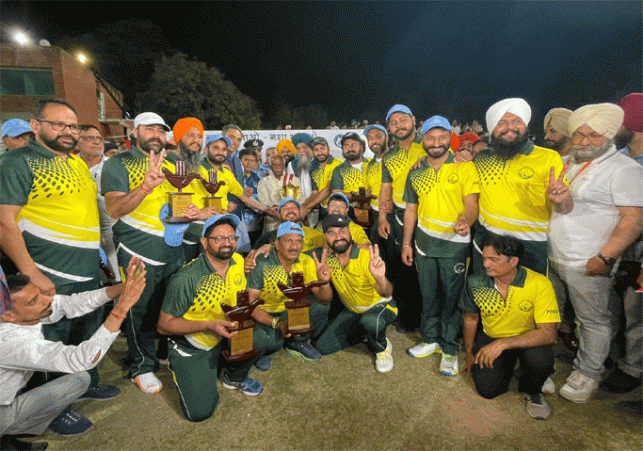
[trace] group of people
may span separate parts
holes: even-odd
[[[271,369],[270,355],[281,350],[308,363],[365,341],[380,374],[393,370],[393,348],[385,333],[392,323],[403,333],[420,330],[421,341],[406,351],[414,359],[440,354],[439,373],[452,378],[461,372],[459,353],[479,395],[489,399],[508,391],[510,380],[517,376],[529,416],[545,420],[551,413],[543,394],[553,393],[554,346],[559,336],[578,345],[572,371],[558,394],[571,402],[585,403],[598,388],[622,393],[641,385],[641,233],[643,229],[643,94],[633,93],[619,103],[590,104],[573,111],[554,107],[544,119],[545,147],[535,145],[530,138],[531,108],[524,99],[510,98],[494,103],[485,114],[489,141],[457,135],[447,117],[433,116],[419,124],[408,106],[396,104],[386,114],[386,127],[376,124],[341,137],[342,160],[332,156],[327,140],[301,132],[262,153],[261,140],[243,141],[243,130],[232,124],[207,137],[198,118],[181,118],[172,128],[155,112],[144,112],[134,118],[132,149],[109,158],[102,154],[104,139],[96,126],[79,125],[74,107],[60,99],[39,101],[24,145],[0,157],[0,245],[7,276],[0,272],[0,422],[3,446],[23,446],[14,435],[42,433],[47,428],[65,436],[84,432],[92,423],[69,407],[78,399],[108,399],[119,395],[119,388],[101,383],[96,367],[122,327],[126,335],[131,364],[128,375],[143,393],[156,394],[164,387],[155,374],[161,361],[168,358],[185,417],[193,422],[210,418],[218,404],[217,380],[222,367],[221,386],[256,397],[264,387],[249,371]],[[255,322],[248,358],[225,358],[245,328],[227,315],[233,307]],[[626,331],[625,357],[619,368],[604,380],[604,365],[619,327]],[[189,197],[183,208],[174,198],[178,192]],[[106,316],[102,304],[118,298]],[[47,378],[35,382],[34,372],[47,372]],[[374,157],[363,158],[367,143]],[[169,131],[176,146],[167,146]]]

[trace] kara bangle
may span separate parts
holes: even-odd
[[[153,191],[149,191],[144,188],[143,187],[142,183],[140,186],[139,184],[139,189],[147,195],[151,194],[152,192]]]
[[[115,313],[114,313],[113,309],[110,313],[112,315],[116,318],[120,320],[124,320],[125,318],[124,316],[120,316]]]

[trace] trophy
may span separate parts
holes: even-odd
[[[244,360],[256,356],[257,352],[253,345],[253,332],[255,321],[250,318],[255,308],[264,303],[263,299],[258,299],[251,303],[249,301],[249,294],[247,290],[242,290],[237,293],[237,305],[234,307],[222,303],[221,308],[230,320],[236,322],[237,326],[234,330],[239,332],[229,340],[230,346],[230,350],[224,350],[222,354],[227,361],[231,362]]]
[[[186,217],[187,208],[192,202],[192,193],[183,193],[182,189],[189,185],[194,179],[201,178],[199,174],[193,173],[188,175],[186,169],[186,165],[184,161],[179,160],[175,162],[176,172],[174,175],[168,168],[161,168],[166,178],[178,191],[174,193],[168,193],[171,216],[163,220],[168,223],[185,223],[192,221]]]
[[[371,200],[377,197],[367,192],[364,187],[360,187],[358,192],[351,192],[352,200],[358,204],[358,208],[360,209],[360,213],[356,217],[356,223],[363,227],[369,227],[371,223],[369,215],[369,212],[371,208]]]
[[[321,286],[320,282],[312,282],[308,284],[304,284],[303,272],[296,272],[289,276],[289,285],[278,282],[278,287],[286,297],[293,301],[285,302],[288,316],[288,327],[287,332],[294,336],[297,335],[304,335],[312,332],[313,328],[312,324],[310,323],[309,310],[311,303],[310,299],[303,299],[312,292],[312,288]]]
[[[284,175],[283,184],[283,188],[279,190],[279,193],[282,198],[291,197],[294,199],[297,199],[299,192],[300,187],[291,183],[294,177],[293,173],[288,175]]]
[[[216,171],[210,169],[209,174],[209,178],[208,182],[201,179],[204,187],[212,196],[204,198],[204,203],[206,207],[211,207],[215,208],[217,212],[222,212],[222,206],[221,201],[222,197],[214,196],[223,184],[224,186],[225,182],[218,182]]]

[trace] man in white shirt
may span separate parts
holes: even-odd
[[[300,179],[292,174],[284,174],[285,168],[285,161],[283,155],[277,154],[272,156],[269,162],[271,171],[269,175],[265,177],[257,184],[258,198],[263,205],[270,206],[277,206],[284,197],[290,197],[292,193],[285,193],[285,185],[291,185],[298,188],[295,198],[299,203],[303,202],[303,193],[300,186]],[[264,227],[263,234],[277,229],[281,221],[277,218],[267,215],[264,218]]]
[[[86,370],[96,367],[118,335],[120,326],[131,308],[138,300],[145,285],[145,269],[140,259],[132,258],[127,270],[127,282],[98,290],[66,296],[62,295],[48,296],[25,275],[8,276],[6,285],[2,284],[4,276],[0,269],[0,386],[0,435],[42,434],[47,427],[62,435],[76,435],[87,430],[92,424],[89,420],[70,411],[68,406],[83,396],[89,387],[90,377]],[[52,324],[64,317],[78,317],[96,309],[117,296],[121,296],[114,308],[103,324],[92,337],[76,346],[71,346],[45,339],[42,330],[43,324]],[[43,385],[21,393],[35,371],[57,372],[68,373]],[[11,439],[3,439],[3,448],[12,446]]]
[[[643,197],[640,190],[643,185],[643,168],[617,150],[612,140],[624,120],[623,110],[617,105],[604,103],[580,107],[569,116],[569,127],[572,143],[569,157],[565,157],[569,183],[574,205],[572,212],[565,215],[554,212],[551,218],[548,244],[549,276],[555,288],[559,305],[563,304],[568,293],[580,326],[580,347],[573,365],[574,369],[559,393],[571,402],[585,403],[597,388],[604,370],[604,363],[609,351],[612,328],[609,307],[611,276],[622,253],[643,231]]]

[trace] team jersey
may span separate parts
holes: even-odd
[[[555,168],[556,177],[563,170],[563,163],[559,154],[552,150],[536,146],[527,141],[517,155],[507,160],[502,159],[493,149],[487,149],[480,152],[473,161],[478,171],[480,178],[479,222],[488,230],[497,234],[507,234],[526,241],[546,241],[552,206],[546,197],[551,166]]]
[[[391,183],[393,202],[398,208],[405,209],[406,205],[403,199],[406,182],[407,177],[411,168],[417,163],[418,159],[425,157],[426,153],[423,148],[421,136],[417,134],[408,151],[398,147],[393,149],[384,155],[382,162],[382,183]]]
[[[349,228],[351,233],[352,240],[358,245],[371,244],[371,243],[363,228],[357,224],[351,221],[349,224]],[[316,230],[317,230],[323,233],[322,223],[320,222],[316,225]]]
[[[479,193],[480,189],[479,177],[473,162],[455,163],[453,154],[449,153],[446,160],[437,172],[425,160],[420,167],[410,173],[407,179],[403,200],[407,203],[418,204],[417,217],[418,221],[415,239],[416,248],[419,254],[432,257],[455,257],[468,249],[471,238],[471,233],[464,237],[454,232],[453,228],[457,222],[459,213],[465,213],[464,198],[471,194]]]
[[[171,278],[162,305],[162,311],[176,317],[191,321],[200,321],[229,320],[222,309],[220,304],[226,304],[233,307],[237,306],[237,293],[246,289],[246,280],[244,272],[244,261],[242,256],[235,253],[230,260],[230,264],[224,280],[211,265],[206,255],[202,254],[184,266],[175,274]],[[204,331],[177,337],[179,341],[183,338],[196,348],[207,350],[213,348],[221,341],[222,337],[211,331]]]
[[[326,242],[325,236],[322,231],[305,226],[301,226],[304,232],[304,243],[302,252],[304,252],[324,246]],[[260,236],[255,244],[254,249],[257,249],[266,244],[274,245],[277,238],[277,228]]]
[[[323,168],[319,167],[315,168],[310,174],[312,182],[312,191],[320,191],[327,187],[331,183],[331,179],[335,168],[339,166],[343,163],[343,160],[336,158],[331,155]],[[328,199],[325,199],[321,204],[325,209],[328,203]]]
[[[369,189],[366,179],[366,171],[368,164],[367,160],[363,159],[359,169],[353,166],[350,162],[346,161],[334,169],[330,184],[331,190],[340,190],[345,193],[359,192],[359,188]]]
[[[522,267],[518,267],[518,273],[509,286],[506,299],[502,298],[501,294],[495,287],[494,279],[486,275],[476,275],[468,278],[466,287],[461,298],[461,308],[466,313],[480,313],[485,333],[492,338],[500,338],[517,336],[536,329],[536,323],[555,323],[560,322],[558,306],[552,285],[548,278],[532,270]]]
[[[336,255],[333,254],[326,257],[325,261],[328,265],[331,271],[331,280],[343,304],[351,311],[357,313],[363,313],[378,305],[383,305],[397,315],[398,309],[390,303],[391,297],[383,297],[376,292],[375,285],[375,279],[372,275],[369,268],[370,260],[369,249],[359,249],[354,242],[350,254],[350,261],[343,270]],[[315,251],[317,257],[321,258],[322,250],[319,249]]]
[[[290,301],[279,289],[277,284],[281,282],[288,285],[291,274],[302,271],[305,285],[318,279],[315,264],[312,258],[308,255],[302,253],[293,265],[291,271],[287,272],[279,260],[275,249],[272,249],[268,257],[261,255],[257,256],[255,268],[248,274],[248,288],[261,290],[260,298],[266,302],[260,308],[269,313],[279,313],[284,311],[285,307],[284,303]]]
[[[217,181],[224,183],[218,190],[214,196],[221,197],[221,206],[224,211],[228,206],[228,199],[227,194],[229,193],[237,197],[243,196],[243,188],[237,180],[232,172],[226,167],[223,164],[220,169],[216,171]],[[201,162],[200,170],[201,176],[207,181],[209,181],[209,171],[215,171],[214,167],[205,159]],[[206,197],[212,196],[204,188],[203,190]]]
[[[371,205],[374,210],[379,211],[379,197],[381,189],[382,183],[382,159],[378,160],[372,158],[369,162],[366,171],[366,180],[368,188],[373,196],[375,196],[371,201]]]
[[[100,225],[96,185],[85,162],[77,155],[69,154],[66,160],[31,139],[24,148],[5,153],[0,161],[0,204],[22,206],[15,220],[22,233],[27,250],[38,268],[58,287],[68,284],[96,280],[99,276]]]

